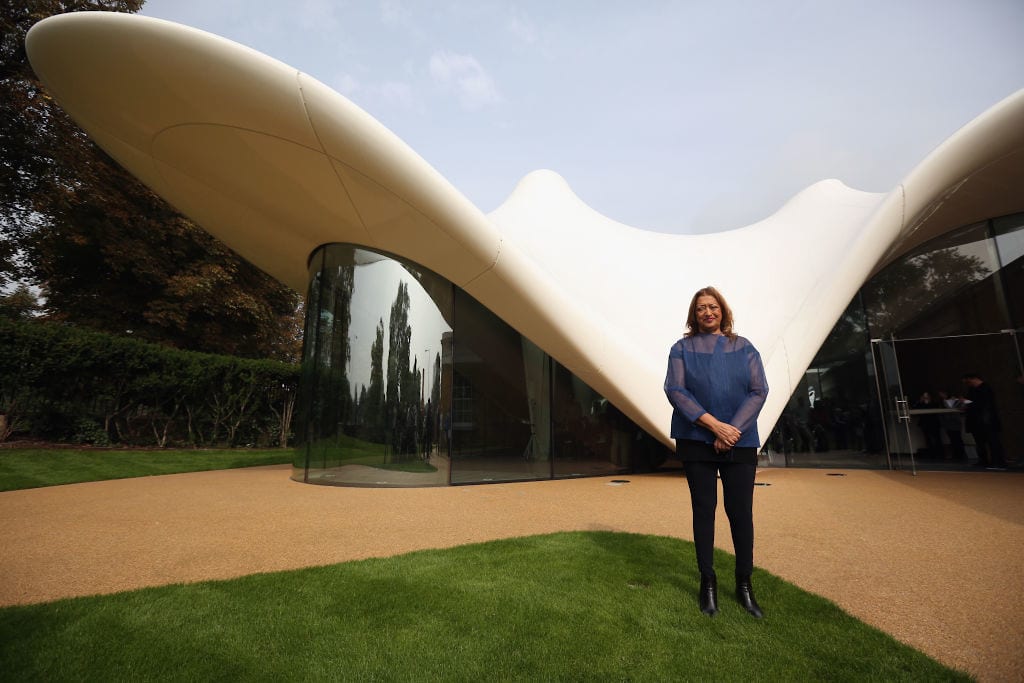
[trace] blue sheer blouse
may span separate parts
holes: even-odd
[[[697,420],[706,413],[737,428],[742,433],[736,447],[760,447],[760,442],[757,429],[757,419],[766,399],[768,388],[760,354],[748,340],[738,336],[733,340],[724,335],[696,334],[679,340],[670,350],[664,390],[673,408],[671,436],[676,439],[689,439],[711,444],[716,438],[710,430],[697,424]]]

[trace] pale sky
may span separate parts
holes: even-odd
[[[422,0],[148,0],[140,14],[187,24],[240,42],[301,70],[341,92],[397,134],[486,213],[497,207],[526,173],[543,167],[561,174],[584,202],[611,218],[638,228],[674,233],[719,231],[749,224],[769,216],[800,190],[822,179],[836,178],[859,190],[890,191],[926,155],[964,124],[1024,85],[1024,3],[1020,0],[779,0],[742,1]]]

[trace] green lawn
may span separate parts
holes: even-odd
[[[293,459],[293,449],[235,449],[213,450],[188,449],[144,450],[90,449],[36,449],[2,448],[0,452],[0,491],[4,491],[83,482],[187,472],[237,468],[264,465],[291,463]]]
[[[677,539],[605,532],[574,532],[524,538],[223,581],[173,586],[0,610],[0,662],[5,680],[84,681],[168,680],[325,681],[922,681],[970,680],[842,612],[834,605],[759,570],[754,586],[767,616],[761,622],[750,617],[730,597],[731,580],[722,580],[721,614],[709,619],[697,610],[693,545]],[[719,552],[722,567],[731,566],[732,558]]]

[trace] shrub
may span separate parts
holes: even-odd
[[[7,433],[20,433],[35,437],[97,444],[223,446],[246,444],[287,445],[300,367],[276,361],[247,359],[178,350],[137,340],[48,322],[0,320],[0,411]]]

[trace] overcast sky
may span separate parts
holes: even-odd
[[[526,173],[543,167],[561,174],[584,201],[603,214],[635,227],[666,232],[706,232],[739,227],[765,218],[807,185],[831,177],[863,191],[887,192],[938,144],[982,111],[1024,86],[1024,3],[1020,0],[763,0],[759,1],[405,0],[148,0],[141,14],[184,23],[240,42],[304,71],[350,98],[402,138],[486,213],[497,207]]]

